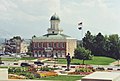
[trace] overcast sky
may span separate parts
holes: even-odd
[[[83,36],[88,30],[94,35],[95,35],[100,32],[104,35],[107,34],[107,35],[112,34],[119,34],[120,36],[120,0],[0,0],[0,36],[3,37],[12,37],[18,35],[22,37],[23,38],[30,38],[34,35],[39,36],[41,36],[47,33],[48,26],[49,28],[50,26],[50,17],[55,13],[59,16],[61,21],[60,23],[60,27],[64,30],[64,34],[66,34],[78,39],[80,39],[82,35],[82,31],[79,31],[78,28],[78,24],[79,22],[83,22]]]

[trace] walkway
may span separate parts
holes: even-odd
[[[109,64],[115,66],[116,65],[120,65],[120,61],[116,61]]]

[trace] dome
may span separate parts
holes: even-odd
[[[60,20],[58,16],[55,14],[51,17],[50,21],[51,20]]]

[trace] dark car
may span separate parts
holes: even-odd
[[[44,65],[44,63],[39,61],[33,63],[37,65],[39,66]]]
[[[0,61],[0,65],[5,63],[1,62]]]
[[[30,64],[26,63],[21,63],[20,66],[24,67],[31,66]]]
[[[0,56],[3,56],[5,54],[0,54]]]

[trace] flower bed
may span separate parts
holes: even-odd
[[[67,74],[79,75],[84,75],[82,76],[87,75],[88,75],[94,72],[71,72]]]
[[[11,79],[26,79],[26,77],[25,76],[21,76],[13,74],[8,74],[8,78]]]
[[[95,71],[92,66],[88,65],[81,65],[77,66],[74,72],[67,73],[69,74],[82,75],[87,75],[93,73]]]
[[[41,77],[54,76],[58,76],[58,74],[56,72],[52,71],[39,71],[36,73],[40,74]]]
[[[75,68],[86,68],[93,69],[93,67],[89,65],[80,65]]]

